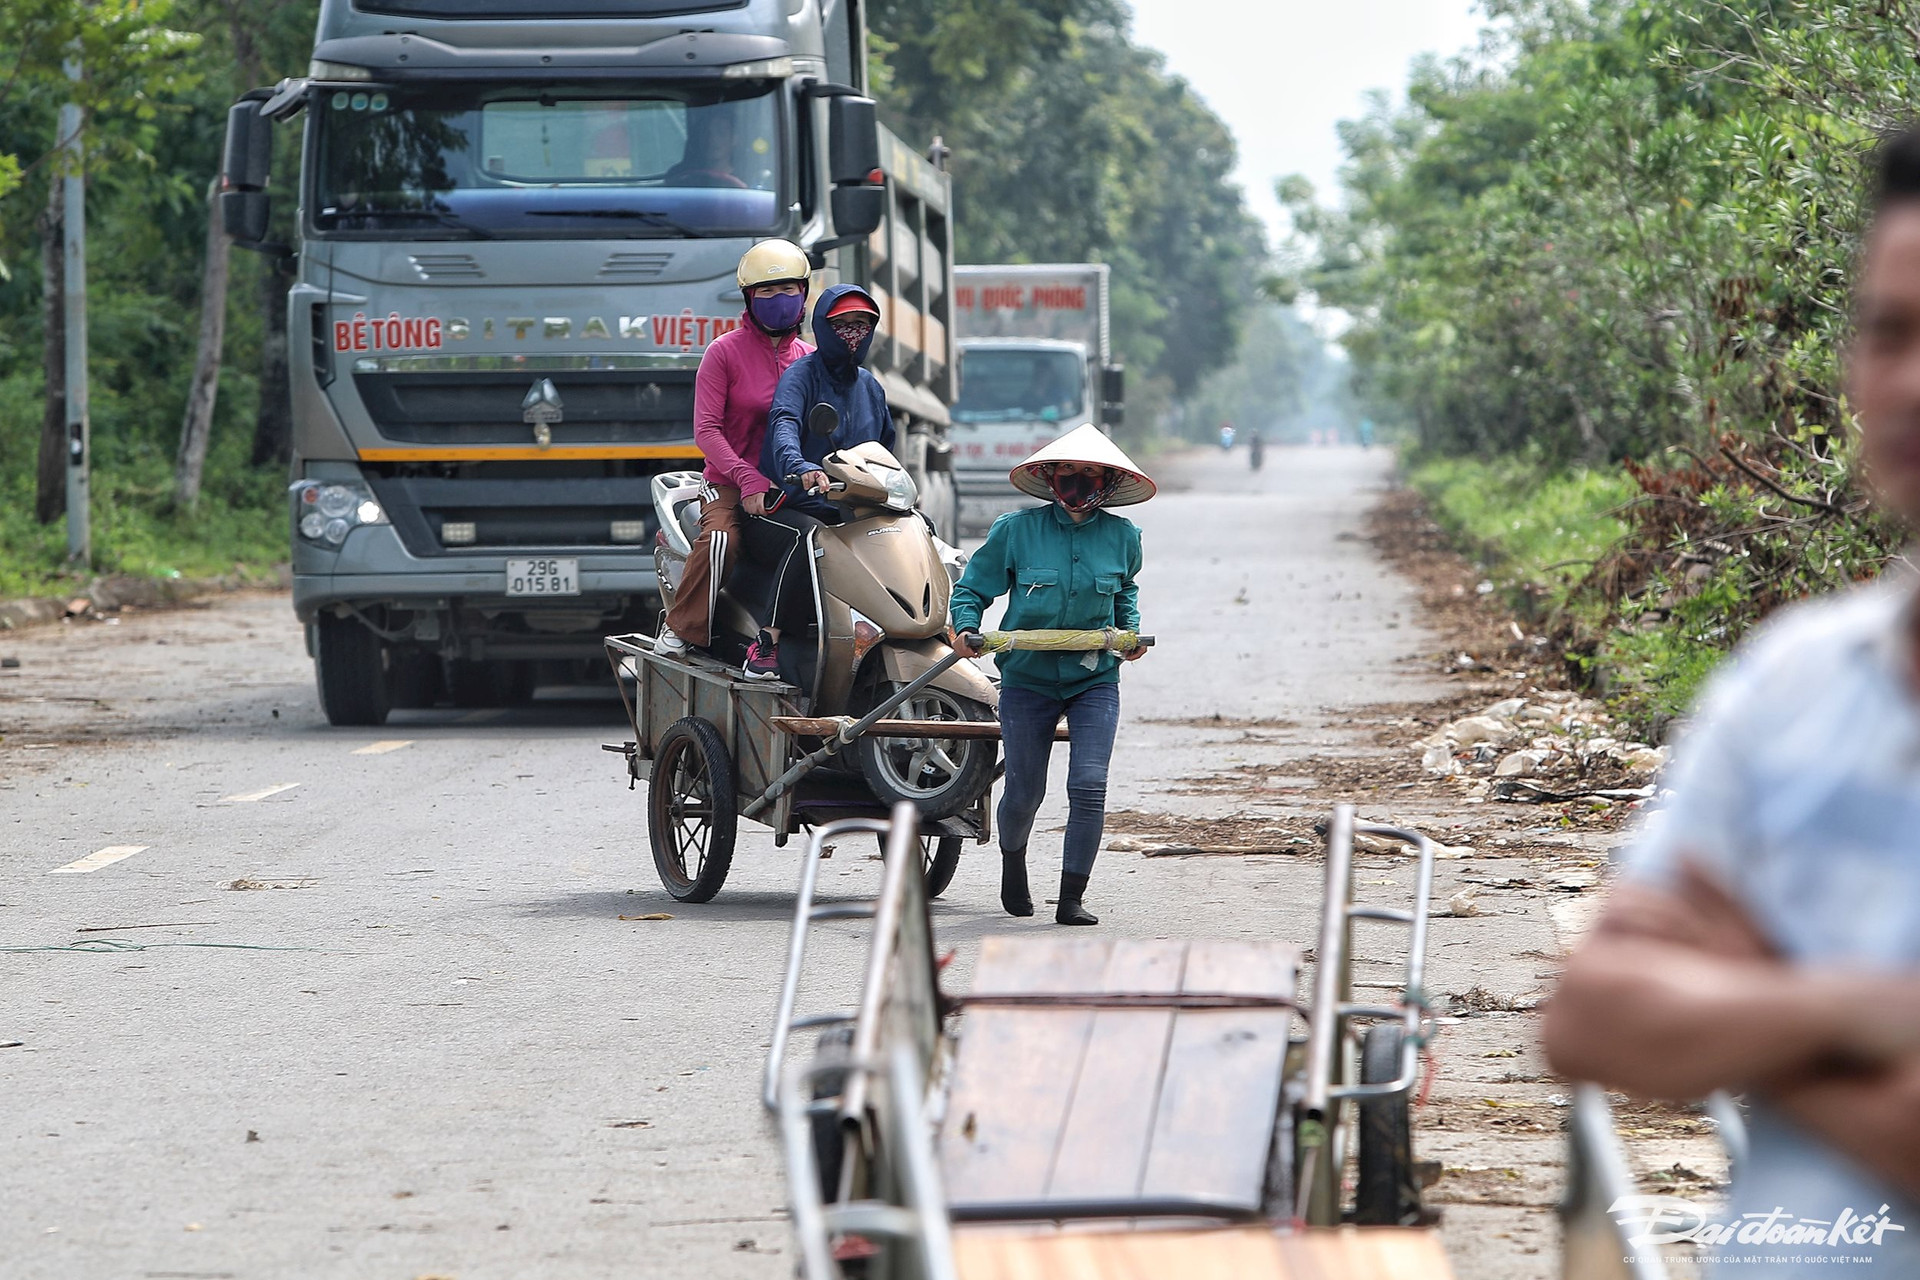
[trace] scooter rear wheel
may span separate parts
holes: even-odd
[[[914,804],[925,819],[948,818],[970,807],[990,783],[999,745],[996,739],[887,739],[868,736],[857,739],[853,751],[860,773],[878,799],[888,807],[905,800]],[[896,718],[914,720],[991,721],[992,711],[980,703],[931,686],[918,693],[892,713]],[[865,706],[872,707],[899,690],[897,683],[881,682]]]
[[[648,796],[649,835],[652,854],[662,884],[676,900],[692,903],[708,902],[720,890],[729,872],[737,832],[736,784],[733,764],[719,731],[705,719],[689,716],[674,723],[661,738],[655,754]]]

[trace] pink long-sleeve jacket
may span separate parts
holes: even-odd
[[[774,341],[743,315],[740,325],[712,342],[706,350],[695,377],[694,436],[706,462],[703,475],[710,483],[734,487],[744,496],[767,491],[775,486],[757,467],[768,425],[768,414],[780,375],[795,361],[815,349],[795,334]]]

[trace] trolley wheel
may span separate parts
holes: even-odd
[[[1364,1225],[1408,1225],[1418,1222],[1421,1214],[1419,1183],[1413,1160],[1409,1094],[1401,1094],[1358,1101],[1358,1168],[1354,1221]],[[1390,1082],[1398,1077],[1405,1029],[1397,1024],[1379,1024],[1368,1028],[1362,1038],[1360,1079],[1363,1084]]]
[[[819,1177],[823,1199],[829,1204],[840,1198],[847,1137],[840,1126],[837,1110],[820,1104],[838,1101],[845,1088],[845,1072],[829,1072],[815,1078],[810,1094],[817,1107],[809,1115],[816,1171]],[[842,1055],[851,1051],[854,1030],[848,1025],[823,1030],[812,1053],[816,1062],[829,1054]]]
[[[376,726],[385,723],[390,708],[385,645],[373,631],[355,619],[322,614],[316,620],[315,670],[320,702],[330,724],[337,726]]]
[[[913,802],[923,818],[935,820],[953,816],[972,806],[990,783],[998,752],[998,739],[890,739],[867,736],[856,740],[852,751],[862,776],[883,806],[890,807],[902,801]],[[991,721],[992,711],[982,704],[941,689],[928,686],[892,713],[899,718],[916,720]],[[865,706],[875,706],[900,688],[895,682],[879,682]]]
[[[675,722],[658,741],[649,789],[648,812],[651,851],[663,885],[676,900],[697,903],[709,901],[722,887],[729,871],[737,830],[735,771],[720,732],[706,719],[690,716]]]
[[[963,847],[962,837],[922,835],[920,839],[923,854],[922,863],[927,898],[938,898],[950,885],[957,871]],[[877,836],[882,855],[886,853],[888,837],[883,833]]]

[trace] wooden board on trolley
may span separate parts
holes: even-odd
[[[1450,1280],[1452,1273],[1437,1237],[1429,1230],[1394,1228],[1346,1228],[1281,1235],[1260,1226],[1194,1231],[1133,1231],[1020,1233],[1001,1228],[961,1228],[954,1237],[957,1270],[962,1280]]]
[[[1245,997],[1279,1003],[1294,999],[1299,953],[1294,946],[1264,942],[1098,939],[1049,936],[986,938],[970,992],[940,1144],[948,1200],[957,1221],[1041,1216],[1016,1207],[1087,1200],[1203,1204],[1229,1214],[1260,1214],[1293,1012],[1287,1007],[1174,1008],[1182,996]],[[1130,997],[1143,1002],[1139,1007],[1110,1007]]]

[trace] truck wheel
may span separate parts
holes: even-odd
[[[959,502],[952,475],[946,472],[932,472],[925,475],[925,491],[921,505],[922,509],[934,523],[936,535],[944,541],[957,546],[961,539]]]
[[[388,651],[388,685],[390,706],[395,709],[428,709],[435,705],[442,693],[442,664],[436,655],[416,649]]]
[[[990,783],[999,745],[996,739],[888,739],[865,737],[857,739],[852,749],[859,770],[880,803],[889,808],[902,801],[912,801],[925,819],[948,818],[970,807]],[[992,712],[981,703],[929,686],[893,712],[893,718],[917,720],[992,721]],[[864,705],[870,709],[899,689],[898,683],[882,681]]]
[[[486,708],[518,705],[527,701],[533,692],[533,664],[525,661],[455,659],[447,664],[447,682],[453,705],[463,708]]]
[[[1420,1189],[1412,1154],[1411,1117],[1407,1093],[1358,1101],[1358,1168],[1354,1219],[1358,1224],[1400,1226],[1416,1223],[1420,1216]],[[1398,1078],[1405,1028],[1394,1024],[1378,1024],[1367,1029],[1361,1041],[1361,1083],[1386,1083]]]
[[[385,723],[389,710],[387,648],[375,633],[355,619],[323,614],[317,620],[315,667],[319,698],[329,723],[335,726],[376,726]]]
[[[734,768],[720,731],[703,718],[688,716],[672,724],[657,745],[649,787],[648,820],[651,851],[663,885],[676,900],[692,903],[708,902],[723,885],[730,868],[738,823]]]

